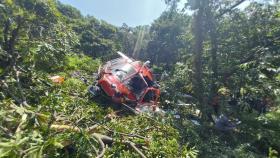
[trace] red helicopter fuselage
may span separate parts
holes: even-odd
[[[97,85],[110,97],[111,97],[114,102],[119,103],[132,103],[139,107],[139,106],[144,105],[157,105],[158,99],[159,101],[160,91],[157,85],[154,80],[153,75],[151,71],[148,67],[146,63],[142,63],[141,61],[136,61],[131,59],[127,57],[121,53],[122,57],[107,62],[101,69],[99,73],[99,79]]]

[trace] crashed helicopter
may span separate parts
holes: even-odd
[[[116,103],[120,103],[124,105],[128,104],[130,108],[131,107],[140,112],[147,108],[156,111],[158,107],[158,103],[160,95],[160,91],[159,86],[154,79],[153,74],[149,67],[149,61],[143,62],[135,60],[131,58],[120,52],[116,52],[120,55],[120,57],[107,62],[103,66],[99,68],[95,84],[90,86],[88,90],[93,96],[97,96],[103,93],[103,94],[110,97],[112,101]]]

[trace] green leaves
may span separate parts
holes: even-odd
[[[181,154],[185,156],[183,157],[196,158],[198,156],[199,152],[194,145],[194,147],[189,147],[188,144],[184,146],[183,149],[183,154]]]
[[[1,8],[5,8],[5,5],[1,4],[0,5]]]
[[[146,56],[150,59],[156,64],[159,65],[161,64],[166,65],[170,65],[176,63],[180,57],[180,51],[186,47],[185,42],[182,38],[181,38],[184,33],[185,35],[185,30],[188,29],[188,25],[190,21],[190,17],[186,15],[181,14],[171,10],[168,11],[164,12],[163,12],[161,16],[153,23],[149,31],[150,32],[151,40],[149,40],[147,44],[147,48],[145,50]],[[183,52],[186,53],[190,53],[188,52]]]
[[[66,70],[77,71],[83,71],[88,74],[90,74],[96,72],[101,64],[101,61],[97,59],[96,60],[92,60],[92,58],[84,55],[83,54],[79,55],[75,54],[70,54],[72,55],[68,55],[66,59],[67,61],[65,66],[64,66]]]
[[[65,56],[72,51],[73,46],[77,44],[77,39],[75,35],[71,30],[67,30],[68,28],[62,23],[57,23],[59,24],[52,25],[52,30],[51,28],[47,34],[47,38],[51,38],[48,42],[44,41],[40,42],[35,52],[34,53],[34,58],[35,66],[40,69],[47,70],[53,70],[62,67],[65,61]]]

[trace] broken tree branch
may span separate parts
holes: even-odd
[[[247,0],[239,0],[239,1],[235,3],[235,4],[228,8],[222,11],[221,13],[216,16],[216,18],[219,18],[225,14],[229,12],[233,9],[241,4]]]
[[[134,143],[130,141],[124,141],[123,143],[128,146],[135,150],[142,158],[146,158],[146,156],[142,153],[144,152],[141,152],[139,148],[136,147],[135,143]],[[95,136],[100,138],[105,144],[105,142],[109,144],[110,144],[114,142],[113,138],[112,138],[108,136],[96,133],[95,132]]]
[[[65,125],[61,125],[53,124],[50,126],[50,130],[51,129],[61,132],[67,131],[76,132],[81,132],[83,131],[79,128],[74,126]],[[99,127],[99,125],[97,124],[94,125],[86,129],[85,130],[86,133],[90,134],[94,133],[97,127]]]
[[[20,80],[19,74],[20,76],[20,71],[17,70],[15,64],[13,67],[13,71],[14,69],[16,79],[17,87],[20,93],[21,99],[21,104],[25,106],[28,106],[26,98],[24,94]]]
[[[101,135],[99,135],[95,133],[93,133],[92,136],[96,138],[100,145],[100,149],[99,153],[96,154],[99,154],[95,157],[99,158],[102,158],[104,156],[106,149],[105,150],[105,145],[100,136]]]
[[[93,131],[100,125],[93,125],[93,126],[85,130],[84,131],[89,134],[90,134],[99,142],[100,146],[100,150],[97,156],[98,157],[100,158],[104,156],[106,150],[105,145],[106,144],[111,144],[116,141],[112,138],[112,137],[98,133],[95,133]],[[82,130],[80,128],[72,126],[66,125],[56,125],[54,124],[50,126],[50,129],[55,130],[61,132],[67,131],[77,132],[81,132]],[[124,141],[123,143],[128,146],[130,147],[136,152],[143,158],[147,158],[146,157],[140,149],[136,147],[135,143],[134,143],[131,141]],[[94,133],[90,133],[91,132],[93,132]],[[68,142],[67,144],[69,144]]]
[[[142,139],[147,140],[148,138],[142,136],[137,134],[133,134],[131,133],[132,134],[128,133],[117,132],[112,130],[104,126],[103,127],[104,129],[110,132],[119,134],[124,136],[133,137],[141,138]]]
[[[146,156],[134,145],[136,144],[130,141],[126,141],[127,146],[128,145],[136,151],[142,158],[146,158]]]

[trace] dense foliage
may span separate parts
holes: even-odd
[[[103,157],[175,157],[278,157],[280,152],[280,18],[280,4],[276,1],[250,1],[250,5],[243,9],[237,8],[245,0],[188,0],[183,11],[177,9],[178,0],[165,0],[170,8],[149,26],[140,26],[133,28],[125,25],[117,27],[91,16],[84,16],[75,8],[53,0],[0,0],[0,157]],[[130,56],[145,60],[151,60],[155,74],[162,74],[160,83],[162,90],[160,106],[166,113],[150,115],[134,115],[126,109],[113,104],[105,98],[92,98],[87,91],[88,85],[94,82],[100,64],[116,56],[115,51],[123,51]],[[217,128],[213,119],[221,114],[242,121],[234,130],[222,131]],[[57,75],[62,76],[65,80],[58,83],[51,82],[50,77]]]

